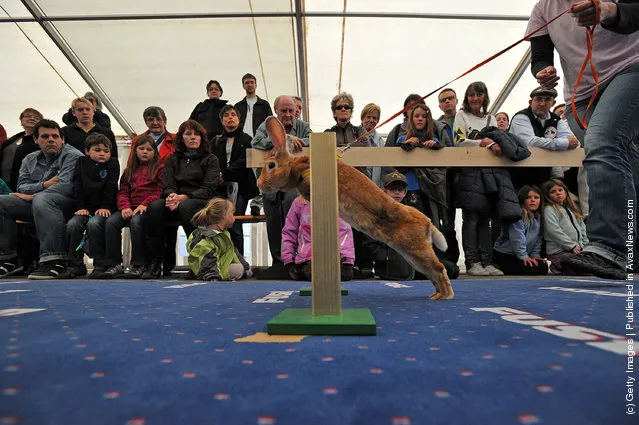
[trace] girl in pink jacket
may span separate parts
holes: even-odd
[[[288,269],[290,277],[294,280],[311,280],[311,212],[310,203],[299,195],[293,202],[287,215],[285,225],[282,231],[282,239],[281,252],[282,260]],[[353,266],[355,258],[353,236],[351,226],[339,218],[341,270],[341,281],[348,281],[352,279],[353,273]]]

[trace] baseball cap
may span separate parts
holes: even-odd
[[[391,172],[393,173],[389,173],[384,176],[382,182],[383,187],[387,187],[390,184],[398,181],[403,183],[406,185],[408,185],[406,177],[402,174],[396,171]]]
[[[558,95],[557,91],[554,89],[546,89],[540,86],[536,88],[530,93],[530,97],[531,99],[537,96],[551,96],[555,99]]]

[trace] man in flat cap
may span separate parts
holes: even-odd
[[[550,150],[562,150],[573,149],[579,146],[579,142],[570,129],[566,121],[550,111],[556,102],[557,93],[556,89],[546,89],[538,87],[530,93],[529,107],[516,113],[511,120],[510,132],[524,141],[527,145]],[[535,168],[516,169],[511,173],[515,191],[526,184],[540,185],[551,177],[551,167]]]

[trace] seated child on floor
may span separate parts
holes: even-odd
[[[551,272],[555,274],[574,274],[573,271],[563,268],[560,263],[560,257],[564,254],[570,252],[578,255],[588,243],[585,224],[581,213],[570,196],[567,187],[561,180],[552,179],[542,185],[542,190],[546,203],[543,214],[544,218],[544,237],[546,241],[546,251],[551,262]]]
[[[92,239],[92,234],[103,234],[107,219],[116,209],[116,199],[120,170],[117,158],[111,158],[112,149],[111,142],[105,135],[98,133],[93,133],[86,138],[85,145],[85,157],[80,158],[77,162],[74,178],[74,195],[76,200],[75,213],[66,225],[68,249],[68,268],[64,275],[65,278],[73,278],[86,275],[87,270],[84,264],[84,251],[80,247],[86,230],[88,237],[88,246],[84,248],[94,259],[94,265],[96,269],[104,268],[104,258],[97,258],[91,254],[91,240],[98,240],[95,235]]]
[[[374,262],[374,269],[375,275],[381,279],[388,280],[428,280],[425,276],[420,273],[416,272],[412,265],[393,249],[382,242],[377,241],[365,235],[365,240],[362,247],[372,255]],[[401,203],[406,196],[408,186],[406,176],[396,171],[387,174],[383,177],[382,182],[384,192],[394,200]],[[459,275],[459,267],[455,264],[439,257],[440,261],[444,266],[450,279],[456,279]]]
[[[118,210],[108,218],[104,233],[99,235],[90,235],[91,241],[91,252],[94,257],[104,259],[104,268],[96,267],[90,277],[102,279],[108,279],[122,277],[133,279],[141,278],[148,260],[144,255],[148,253],[146,213],[147,208],[150,203],[160,198],[163,187],[163,178],[164,166],[161,162],[156,144],[153,138],[148,135],[141,135],[135,142],[133,146],[133,154],[129,157],[129,162],[120,180],[120,190],[117,196],[117,204]],[[121,232],[124,227],[130,227],[131,247],[131,254],[130,267],[126,273],[122,261],[122,239]]]
[[[207,281],[221,281],[238,280],[244,277],[249,278],[253,276],[248,263],[233,244],[228,230],[235,222],[234,214],[235,210],[233,203],[228,200],[220,198],[212,198],[205,207],[194,215],[191,221],[193,225],[198,226],[189,237],[186,246],[188,254],[188,263],[191,271],[197,279]]]
[[[312,256],[311,237],[311,211],[310,202],[299,196],[293,202],[288,212],[282,232],[281,257],[289,272],[290,277],[294,280],[311,280],[311,260]],[[341,281],[350,281],[353,276],[353,266],[355,258],[352,227],[341,219],[339,219],[341,271]]]
[[[507,226],[502,226],[501,233],[494,246],[493,261],[505,274],[514,275],[544,275],[548,273],[548,266],[546,260],[540,257],[542,238],[541,228],[543,205],[540,189],[535,186],[525,185],[518,191],[518,198],[524,214],[524,218]]]

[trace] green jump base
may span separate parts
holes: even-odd
[[[301,296],[312,296],[312,287],[302,287],[299,292],[300,297]],[[344,288],[341,288],[341,295],[346,297],[349,293],[348,289]]]
[[[271,335],[346,335],[372,336],[376,335],[376,322],[370,310],[365,308],[350,308],[342,309],[342,315],[322,316],[313,316],[311,308],[287,308],[267,323],[267,332]]]

